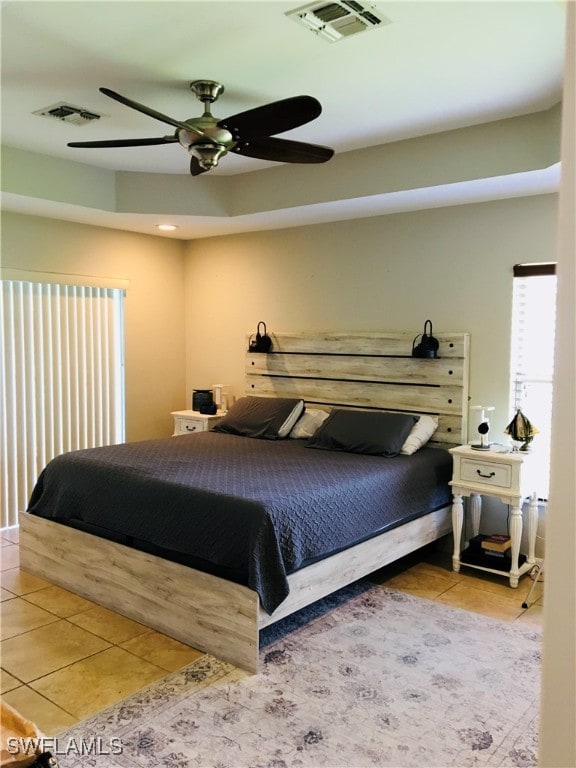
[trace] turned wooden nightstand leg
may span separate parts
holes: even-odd
[[[538,502],[536,493],[533,493],[530,499],[528,507],[528,553],[527,562],[531,564],[536,562],[535,551],[535,546],[538,522]]]
[[[452,514],[452,522],[454,545],[453,557],[452,559],[454,572],[460,572],[460,562],[461,540],[464,514],[463,511],[463,496],[455,494],[453,497]]]
[[[519,577],[519,557],[522,532],[522,517],[521,498],[514,503],[511,512],[510,527],[511,549],[511,567],[509,576],[510,586],[515,589],[518,585]]]
[[[473,536],[477,536],[479,534],[482,503],[482,498],[480,494],[474,493],[470,495],[470,506],[472,526]]]

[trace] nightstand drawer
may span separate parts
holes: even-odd
[[[193,410],[184,410],[182,411],[176,411],[171,413],[174,419],[174,431],[173,436],[189,434],[194,434],[208,431],[214,427],[222,418],[226,413],[218,410],[217,414],[202,414]]]
[[[203,432],[208,428],[208,424],[205,420],[199,419],[180,417],[175,417],[175,434],[187,434],[197,432]]]
[[[510,489],[512,484],[512,469],[510,465],[504,464],[497,464],[462,458],[460,467],[461,480],[473,483],[494,486],[502,488]]]

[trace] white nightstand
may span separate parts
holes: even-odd
[[[452,520],[454,541],[453,570],[459,572],[460,564],[509,577],[510,587],[517,588],[520,575],[530,571],[538,561],[535,557],[535,546],[538,517],[537,495],[531,484],[530,467],[536,459],[533,453],[514,452],[506,453],[474,450],[468,445],[450,449],[454,459],[453,476],[451,483],[453,493]],[[499,498],[504,504],[510,505],[509,533],[511,541],[511,560],[510,569],[501,569],[466,561],[467,552],[461,552],[461,542],[464,513],[463,497],[470,497],[473,537],[479,534],[482,499],[483,495]],[[530,498],[528,509],[528,552],[525,560],[519,564],[523,522],[522,503],[526,497]]]
[[[201,414],[200,412],[192,410],[176,411],[171,413],[174,419],[174,431],[173,436],[209,431],[220,421],[225,414],[225,411],[219,411],[215,414]]]

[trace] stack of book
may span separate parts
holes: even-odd
[[[511,541],[510,537],[504,534],[492,534],[487,536],[481,536],[480,546],[486,556],[493,556],[497,558],[503,558],[510,555]]]
[[[511,540],[509,536],[504,534],[481,535],[481,534],[474,537],[470,540],[468,549],[462,553],[461,560],[472,564],[504,571],[509,571],[511,566]],[[519,565],[525,560],[524,556],[520,554],[519,561]]]

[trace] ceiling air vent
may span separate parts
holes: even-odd
[[[60,102],[49,107],[33,112],[33,114],[50,118],[74,125],[81,126],[101,118],[101,115],[92,112],[86,109],[71,105],[64,102]]]
[[[306,27],[320,37],[330,42],[335,42],[360,32],[381,28],[392,22],[376,10],[375,6],[370,4],[362,4],[353,0],[339,0],[339,2],[315,2],[286,13],[287,17]]]

